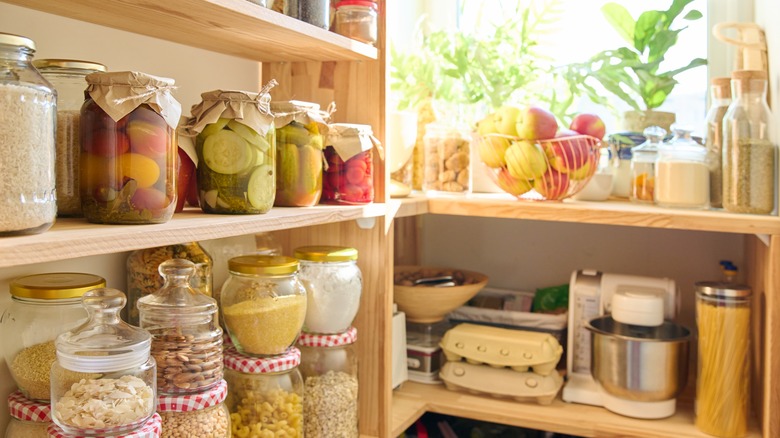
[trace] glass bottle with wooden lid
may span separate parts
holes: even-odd
[[[723,136],[723,119],[731,102],[731,93],[730,78],[726,77],[714,77],[711,82],[711,105],[706,117],[707,132],[705,140],[705,144],[708,154],[708,162],[710,169],[710,206],[713,208],[722,208],[722,202],[723,185],[722,170]]]

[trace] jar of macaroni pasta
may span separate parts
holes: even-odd
[[[109,433],[100,435],[100,438],[161,438],[162,426],[161,417],[159,413],[154,413],[146,422],[143,426],[136,430],[118,435],[113,435]],[[49,425],[48,434],[48,438],[82,438],[62,431],[64,430],[55,424]]]
[[[166,395],[158,397],[158,412],[162,419],[162,438],[231,438],[229,412],[224,402],[227,395],[228,388],[226,380],[220,380],[217,385],[206,391],[190,395],[170,396]]]
[[[230,413],[231,429],[233,437],[251,437],[274,436],[303,437],[303,408],[302,401],[304,394],[302,377],[298,369],[300,362],[300,351],[293,347],[284,354],[276,357],[260,358],[243,355],[233,348],[225,348],[225,379],[228,384],[228,396],[225,402]]]
[[[5,434],[5,438],[48,438],[47,430],[51,422],[50,404],[27,399],[20,391],[15,391],[8,396],[8,403],[10,418]]]

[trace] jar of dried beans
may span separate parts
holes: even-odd
[[[190,395],[173,396],[167,395],[158,397],[158,411],[162,418],[162,438],[182,438],[186,437],[199,438],[231,438],[229,411],[224,403],[228,388],[226,381],[220,380],[217,385],[207,391]]]
[[[10,420],[6,429],[5,434],[5,438],[47,438],[48,434],[47,430],[51,423],[50,404],[28,400],[20,391],[16,391],[8,396],[8,405],[10,416]]]
[[[322,199],[323,203],[348,204],[365,204],[373,202],[374,194],[373,150],[375,145],[381,151],[378,140],[374,137],[371,126],[367,125],[345,124],[330,124],[325,151],[326,167],[323,182],[323,190]]]
[[[374,1],[362,0],[342,0],[335,4],[335,16],[333,24],[333,31],[339,34],[358,41],[376,46],[377,38],[377,12],[378,6]]]

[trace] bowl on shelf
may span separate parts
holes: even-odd
[[[407,321],[419,323],[432,323],[440,321],[449,313],[464,304],[486,286],[488,279],[486,275],[468,270],[415,266],[396,266],[394,270],[394,301],[398,306],[399,310],[405,312]]]

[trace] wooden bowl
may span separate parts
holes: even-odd
[[[394,270],[396,276],[399,274],[417,272],[423,270],[449,270],[462,272],[470,283],[457,286],[438,287],[422,285],[412,286],[394,285],[394,301],[398,306],[399,310],[405,312],[407,321],[418,323],[432,323],[440,321],[449,313],[464,304],[486,286],[488,278],[485,274],[465,270],[415,266],[396,266]]]

